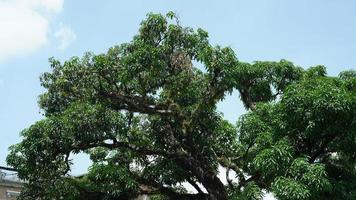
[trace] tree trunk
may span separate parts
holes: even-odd
[[[205,173],[204,179],[202,182],[203,185],[206,189],[209,195],[209,199],[212,200],[228,200],[226,188],[225,187],[218,177],[215,174],[211,173],[207,173],[206,175]]]
[[[215,170],[210,168],[209,164],[205,164],[205,165],[200,162],[192,157],[186,157],[176,160],[183,168],[192,172],[198,180],[204,186],[208,193],[208,196],[209,200],[227,200],[228,198],[227,192],[225,186],[217,176]]]

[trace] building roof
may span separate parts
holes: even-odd
[[[5,184],[3,183],[7,183],[20,184],[24,182],[22,181],[18,178],[17,171],[16,169],[11,168],[3,166],[0,166],[0,183]]]

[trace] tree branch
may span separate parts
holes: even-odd
[[[176,199],[185,200],[208,200],[208,194],[202,192],[202,193],[195,194],[181,193],[176,192],[173,188],[167,187],[165,186],[161,183],[157,182],[154,180],[149,180],[138,175],[137,174],[130,171],[129,172],[132,178],[138,182],[140,184],[150,186],[154,188],[155,188],[154,192],[156,195],[158,190],[159,192],[157,193],[162,194],[163,194],[169,197],[169,199],[176,200]],[[145,191],[145,194],[153,194],[148,191]]]
[[[126,149],[145,155],[160,155],[168,157],[180,156],[178,154],[170,152],[159,150],[151,149],[143,147],[137,146],[133,144],[125,142],[120,142],[113,140],[115,141],[111,144],[103,142],[92,143],[86,144],[80,144],[74,145],[72,146],[72,150],[85,150],[97,147],[104,147],[110,149],[121,148]]]
[[[155,104],[151,102],[147,102],[147,99],[145,99],[139,96],[127,96],[120,93],[106,92],[102,92],[102,91],[98,93],[103,97],[107,98],[111,100],[114,100],[114,103],[119,103],[119,104],[114,104],[115,108],[118,109],[124,109],[132,112],[136,112],[148,114],[170,115],[174,112],[168,108],[168,106],[163,105]],[[125,105],[120,105],[121,102]]]
[[[195,188],[198,193],[204,193],[196,182],[193,181],[193,180],[189,178],[187,179],[188,183],[189,183]]]
[[[226,175],[226,179],[228,184],[230,188],[233,188],[233,183],[231,179],[229,177],[230,171],[230,167],[227,167],[225,177]]]

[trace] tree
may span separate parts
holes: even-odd
[[[87,52],[82,58],[74,57],[63,63],[50,58],[51,72],[41,75],[41,82],[46,91],[39,97],[39,104],[45,117],[21,132],[23,141],[10,147],[7,163],[19,171],[19,177],[27,181],[20,199],[125,199],[141,194],[151,194],[153,198],[167,199],[261,199],[265,191],[273,192],[278,199],[285,200],[320,199],[356,199],[356,128],[355,110],[356,71],[344,71],[337,77],[328,77],[324,66],[317,66],[305,70],[288,61],[246,63],[238,61],[232,48],[210,45],[208,38],[208,32],[182,27],[174,14],[170,12],[166,16],[151,13],[142,23],[138,33],[131,42],[110,48],[106,54],[95,55]],[[248,111],[235,125],[224,119],[216,106],[227,94],[237,90],[240,94],[241,99]],[[81,177],[68,177],[71,163],[70,154],[88,153],[93,163],[87,174]],[[218,176],[218,166],[226,167],[227,184],[223,183]],[[198,194],[190,194],[178,184],[188,182],[197,190]],[[237,179],[231,180],[228,175],[234,171]],[[195,67],[199,63],[204,69]]]

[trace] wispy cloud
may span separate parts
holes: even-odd
[[[58,47],[60,50],[64,50],[65,49],[76,39],[76,35],[73,31],[70,26],[66,25],[61,25],[59,29],[56,31],[54,35],[57,40],[58,38],[59,43]]]
[[[0,61],[14,56],[26,54],[33,52],[48,42],[49,26],[52,18],[62,10],[63,4],[63,0],[0,0]]]

